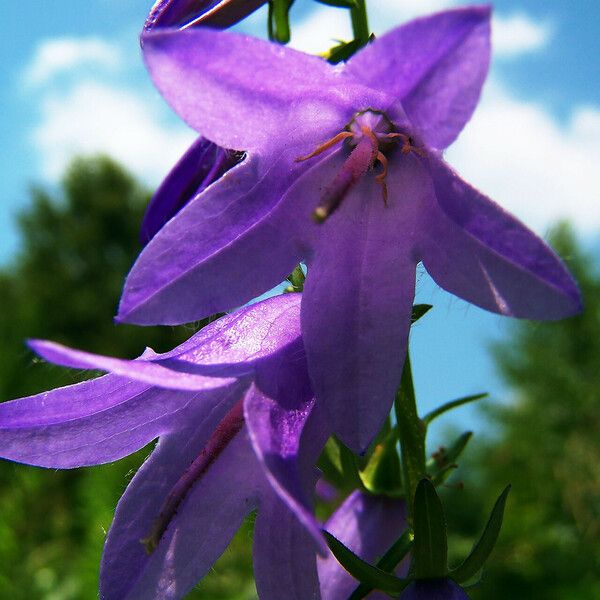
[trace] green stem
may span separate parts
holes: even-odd
[[[402,467],[407,508],[409,512],[409,519],[411,519],[415,492],[419,481],[426,476],[426,463],[425,440],[426,428],[424,422],[418,417],[410,360],[407,353],[400,386],[397,392],[394,405],[402,458]]]
[[[351,9],[351,18],[354,37],[360,47],[368,43],[370,36],[366,6],[366,0],[356,0],[356,7]]]

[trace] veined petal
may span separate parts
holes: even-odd
[[[368,562],[374,562],[385,553],[402,534],[406,527],[406,513],[404,501],[364,494],[359,491],[354,491],[335,512],[325,525],[325,529],[339,540],[356,554]],[[338,562],[330,552],[327,557],[318,559],[318,570],[323,600],[346,600],[359,583]],[[373,592],[368,599],[387,597]]]
[[[257,505],[259,490],[265,482],[243,429],[225,448],[211,466],[189,490],[168,525],[155,550],[149,555],[140,541],[148,536],[170,492],[192,462],[196,458],[231,405],[224,406],[219,406],[203,419],[192,416],[185,427],[170,435],[161,438],[155,450],[135,476],[118,504],[113,522],[106,541],[101,568],[100,599],[105,600],[144,600],[151,598],[170,600],[181,599],[203,577],[225,549],[245,517]]]
[[[186,122],[203,135],[221,146],[238,150],[253,150],[280,147],[282,128],[299,141],[320,132],[330,137],[349,120],[356,108],[356,99],[366,106],[372,105],[368,98],[378,97],[377,92],[354,83],[352,79],[344,77],[323,59],[244,35],[200,28],[181,31],[155,30],[143,35],[144,57],[155,85],[174,109]]]
[[[158,27],[184,27],[200,25],[221,28],[225,28],[236,23],[264,4],[267,0],[158,0],[153,6],[144,26],[144,30],[148,31]]]
[[[319,583],[317,572],[314,540],[277,494],[269,493],[262,496],[254,531],[253,546],[254,573],[258,595],[261,600],[320,600]]]
[[[424,214],[422,256],[425,267],[438,284],[450,292],[487,310],[515,317],[545,320],[559,319],[578,313],[582,307],[580,294],[576,284],[558,257],[541,239],[488,198],[467,184],[442,161],[431,157],[430,166],[437,201]]]
[[[60,344],[43,340],[30,340],[29,345],[39,355],[49,361],[66,367],[103,370],[130,379],[166,389],[194,391],[206,391],[234,383],[234,379],[229,378],[209,377],[193,373],[172,370],[156,362],[140,359],[129,360],[110,357],[69,348]]]
[[[228,376],[237,374],[241,375],[253,372],[263,362],[278,361],[278,356],[296,348],[300,339],[300,294],[283,294],[244,307],[211,323],[175,349],[164,354],[156,355],[156,360],[167,368],[200,373],[223,373]],[[303,360],[303,351],[298,360]]]
[[[142,222],[140,237],[143,244],[151,240],[161,227],[192,199],[212,183],[221,177],[224,173],[242,160],[239,154],[222,148],[205,139],[200,137],[188,150],[167,176],[150,201]]]
[[[246,396],[244,406],[246,423],[254,450],[266,473],[267,478],[274,490],[314,539],[316,547],[323,553],[327,553],[327,547],[311,509],[306,491],[303,487],[299,461],[301,435],[313,408],[314,400],[305,393],[295,401],[290,393],[288,398],[273,399],[267,396],[253,385]],[[321,446],[326,442],[323,438]]]
[[[299,207],[281,201],[284,192],[305,168],[293,161],[302,152],[288,149],[279,156],[249,156],[244,162],[227,173],[204,193],[198,196],[162,228],[141,254],[127,278],[117,320],[139,324],[176,324],[189,322],[241,305],[281,282],[294,268],[307,251],[299,239],[304,224],[295,219],[294,211]],[[308,212],[305,219],[310,227],[310,220]]]
[[[401,155],[390,170],[387,183],[391,196],[387,207],[384,203],[381,189],[369,173],[348,194],[337,211],[322,225],[322,232],[309,265],[301,312],[303,333],[310,373],[317,400],[327,406],[337,434],[344,443],[356,451],[364,451],[377,433],[390,409],[401,375],[407,344],[415,281],[415,264],[412,254],[413,237],[416,224],[414,207],[423,193],[430,188],[429,177],[414,155]],[[323,161],[324,168],[339,170],[345,157],[341,151]],[[298,198],[305,196],[304,177],[288,192]],[[315,175],[312,179],[323,180]]]
[[[479,98],[482,86],[488,71],[490,55],[490,8],[486,6],[477,6],[446,11],[427,17],[411,21],[381,37],[356,54],[347,64],[346,72],[366,84],[400,100],[413,124],[428,145],[441,149],[447,147],[458,135],[471,116]]]
[[[207,412],[222,399],[226,391],[218,390],[200,395],[177,391],[159,390],[146,384],[111,375],[0,404],[0,457],[43,467],[71,468],[105,463],[119,459],[138,450],[160,435],[172,429],[178,422],[178,416],[191,403],[201,404]]]

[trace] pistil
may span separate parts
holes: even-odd
[[[244,423],[243,400],[240,400],[223,419],[210,437],[206,445],[173,487],[162,507],[158,516],[155,520],[151,531],[147,537],[140,540],[149,555],[155,550],[171,522],[175,516],[179,507],[191,489],[202,477],[240,431]]]

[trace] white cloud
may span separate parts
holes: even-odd
[[[121,50],[116,46],[96,37],[80,38],[70,38],[66,37],[46,40],[38,45],[33,58],[24,75],[24,82],[29,86],[38,86],[46,84],[61,74],[83,68],[101,68],[113,71],[119,68],[121,60]]]
[[[82,154],[105,153],[121,162],[128,168],[151,183],[158,183],[160,179],[175,162],[195,137],[193,133],[183,125],[167,123],[166,116],[167,109],[156,97],[148,97],[125,88],[88,80],[79,82],[63,90],[50,91],[43,95],[41,103],[41,119],[32,133],[32,141],[40,157],[43,175],[50,179],[57,179],[73,157]]]
[[[541,50],[548,44],[554,32],[554,26],[548,22],[538,22],[523,13],[518,13],[508,16],[495,16],[493,22],[493,48],[495,56],[512,57],[527,53]]]
[[[540,104],[519,100],[498,82],[490,82],[484,93],[483,100],[470,123],[447,155],[449,162],[456,166],[464,177],[539,232],[543,233],[560,218],[569,218],[582,233],[597,233],[600,229],[600,114],[600,107],[576,107],[567,122],[561,123]]]

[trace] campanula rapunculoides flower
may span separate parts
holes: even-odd
[[[159,231],[161,227],[179,211],[191,198],[200,193],[217,180],[226,172],[242,160],[243,154],[222,148],[200,136],[187,151],[163,181],[151,199],[143,219],[140,234],[141,241],[144,245]]]
[[[323,527],[347,547],[364,560],[374,564],[392,545],[401,535],[406,528],[406,506],[404,500],[367,494],[357,490],[351,493],[326,522]],[[318,558],[318,570],[322,600],[347,600],[359,584],[338,562],[330,552],[327,556]],[[390,597],[382,592],[374,591],[366,597],[370,600],[383,600]]]
[[[258,507],[254,544],[255,576],[261,599],[280,600],[282,589],[290,588],[285,597],[303,600],[317,594],[316,552],[328,552],[312,514],[308,492],[314,488],[314,463],[329,433],[313,402],[299,330],[300,295],[292,294],[269,299],[214,322],[171,352],[158,355],[148,350],[140,359],[130,361],[98,356],[37,340],[30,344],[44,358],[66,366],[107,370],[110,374],[79,384],[0,404],[0,457],[48,468],[69,468],[107,463],[134,452],[158,437],[156,448],[134,477],[117,506],[102,558],[100,597],[105,600],[180,599],[208,572],[248,513]],[[298,570],[306,574],[306,582],[295,576]],[[281,561],[282,553],[294,561]]]
[[[183,28],[201,25],[219,28],[226,28],[236,23],[264,4],[267,0],[157,0],[151,10],[144,25],[145,31],[160,27],[176,27]]]
[[[442,159],[441,152],[455,139],[475,109],[488,68],[490,49],[490,8],[479,6],[443,12],[399,27],[360,50],[343,66],[334,67],[324,60],[246,36],[212,30],[152,31],[144,35],[144,55],[155,84],[175,110],[206,138],[223,147],[247,151],[246,159],[185,206],[148,244],[127,278],[118,319],[137,324],[179,324],[243,304],[281,281],[300,260],[309,265],[302,307],[302,330],[313,388],[319,401],[326,403],[339,437],[354,450],[365,450],[387,416],[399,381],[407,343],[415,282],[415,265],[421,261],[439,286],[485,309],[519,318],[557,319],[579,312],[581,304],[578,287],[556,255],[530,230],[460,178]]]

